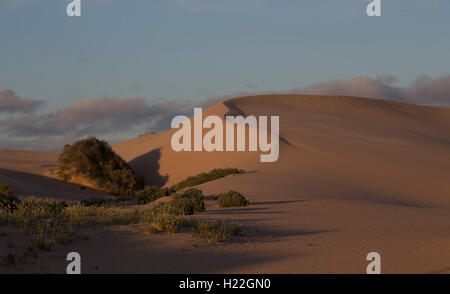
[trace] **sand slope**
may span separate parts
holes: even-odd
[[[344,97],[282,95],[268,95],[233,99],[210,108],[206,114],[224,115],[229,112],[250,115],[279,115],[281,136],[280,157],[277,163],[260,164],[258,154],[246,153],[172,152],[169,144],[172,131],[162,134],[140,146],[140,152],[128,157],[132,166],[151,183],[170,185],[190,175],[215,168],[231,166],[256,171],[243,175],[228,177],[198,186],[207,194],[214,194],[233,189],[244,193],[253,204],[249,207],[237,209],[221,209],[213,202],[209,202],[204,217],[232,219],[244,224],[245,242],[210,248],[193,249],[184,245],[167,242],[163,250],[140,250],[128,254],[129,270],[141,272],[159,272],[142,262],[162,254],[166,257],[166,264],[174,264],[173,272],[360,273],[365,273],[367,252],[375,251],[381,253],[383,273],[450,273],[450,180],[450,109],[445,107],[431,107],[411,105],[385,100]],[[127,144],[134,148],[131,141],[122,143],[118,152],[127,157]],[[130,238],[128,242],[143,242],[138,238]],[[119,272],[112,263],[109,272]],[[206,258],[198,260],[199,249]],[[178,257],[170,260],[170,253]],[[158,174],[151,168],[159,168]],[[180,256],[179,250],[187,251]]]
[[[214,114],[222,117],[229,112],[250,115],[280,115],[280,157],[277,163],[259,163],[259,152],[173,152],[169,142],[174,130],[159,135],[149,140],[136,139],[114,146],[114,150],[127,160],[136,171],[150,184],[171,185],[191,175],[219,167],[235,167],[258,171],[258,177],[270,177],[273,186],[294,185],[317,197],[354,199],[406,205],[450,208],[450,184],[447,180],[450,170],[450,112],[448,108],[416,106],[386,100],[342,97],[282,95],[274,96],[267,95],[239,98],[218,104],[204,112],[204,116]]]
[[[11,186],[13,193],[17,194],[23,197],[33,196],[67,200],[79,200],[88,199],[92,197],[102,197],[108,194],[98,190],[89,188],[82,190],[80,185],[63,182],[55,179],[52,171],[55,169],[58,156],[58,152],[45,152],[18,150],[4,150],[0,149],[0,182],[6,182]]]

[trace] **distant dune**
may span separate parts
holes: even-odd
[[[160,272],[161,268],[147,265],[162,264],[164,272],[191,273],[203,272],[276,273],[365,273],[367,252],[376,251],[382,255],[382,271],[386,273],[450,273],[450,122],[450,108],[412,105],[387,100],[334,96],[266,95],[237,98],[216,105],[204,111],[204,116],[214,114],[223,118],[227,113],[249,115],[276,115],[280,117],[280,157],[276,163],[259,163],[259,152],[173,152],[169,142],[175,130],[159,134],[148,134],[112,146],[149,185],[170,186],[189,176],[215,168],[236,167],[252,172],[241,175],[231,176],[198,186],[208,195],[232,189],[242,192],[253,203],[249,207],[238,209],[222,209],[208,201],[205,217],[233,219],[243,224],[246,237],[254,241],[201,249],[202,260],[193,248],[179,252],[184,240],[176,244],[161,237],[162,246],[142,245],[142,238],[128,236],[123,249],[118,244],[114,255],[126,255],[126,260],[100,258],[104,248],[98,247],[94,257],[103,260],[105,272]],[[13,180],[14,189],[25,189],[26,182],[12,179],[25,179],[23,174],[12,174],[11,170],[42,175],[46,174],[56,159],[55,154],[0,151],[0,180]],[[131,244],[141,244],[134,249]],[[45,183],[47,188],[54,184]]]

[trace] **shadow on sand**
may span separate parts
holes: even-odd
[[[138,176],[142,177],[145,182],[145,184],[160,187],[164,186],[167,182],[169,177],[168,175],[164,175],[164,176],[159,173],[160,167],[159,161],[161,157],[161,148],[153,150],[138,157],[130,161],[129,164],[137,174]]]
[[[0,182],[5,182],[10,185],[14,193],[24,197],[32,196],[64,200],[82,200],[94,197],[104,197],[108,195],[107,193],[93,188],[86,188],[78,184],[68,183],[49,177],[4,169],[0,169]]]

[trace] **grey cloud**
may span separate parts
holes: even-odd
[[[29,112],[33,110],[42,105],[41,101],[25,99],[17,96],[14,91],[8,89],[4,89],[0,88],[0,112],[7,112],[11,113],[22,112],[22,113]]]
[[[304,88],[297,88],[290,91],[293,93],[313,94],[324,95],[339,95],[356,96],[378,98],[385,98],[410,103],[430,105],[442,105],[440,106],[450,105],[450,75],[448,75],[434,79],[427,76],[420,76],[408,86],[404,87],[396,86],[397,78],[391,75],[384,75],[376,78],[364,77],[357,77],[347,80],[332,80],[328,82],[312,84]]]
[[[77,101],[62,109],[54,113],[46,114],[41,114],[34,112],[10,117],[0,120],[0,127],[4,132],[10,136],[21,137],[48,136],[69,136],[80,137],[95,134],[112,134],[121,131],[131,130],[134,127],[146,125],[152,131],[164,131],[170,128],[170,122],[174,116],[184,114],[190,115],[194,106],[208,107],[218,102],[222,98],[210,98],[198,102],[186,101],[170,101],[161,100],[149,102],[143,98],[131,98],[125,99],[121,98],[99,97]]]

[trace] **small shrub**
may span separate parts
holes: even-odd
[[[150,225],[147,230],[148,233],[150,234],[154,234],[158,233],[158,230],[152,225]]]
[[[3,212],[11,213],[16,210],[20,202],[19,198],[17,196],[11,195],[1,194],[0,192],[0,211],[5,211]]]
[[[37,219],[52,218],[57,217],[60,215],[64,208],[68,206],[67,202],[45,199],[40,199],[33,197],[28,198],[28,199],[21,201],[17,208],[14,212],[14,217],[17,219]]]
[[[168,188],[160,189],[154,186],[145,186],[145,188],[141,190],[136,192],[135,196],[137,205],[140,205],[149,203],[163,197],[168,196],[175,192],[173,189]]]
[[[33,247],[39,249],[43,251],[51,251],[51,249],[55,241],[47,233],[43,231],[38,231],[40,232],[36,232],[31,235],[32,240],[31,243]]]
[[[205,238],[215,241],[222,242],[228,240],[232,236],[239,234],[242,226],[239,224],[232,222],[227,224],[224,222],[204,220],[200,220],[198,223],[194,232],[199,236]]]
[[[198,189],[192,188],[178,194],[174,194],[172,202],[173,201],[179,201],[183,200],[187,203],[189,203],[193,206],[194,212],[203,212],[205,209],[205,205],[203,200],[204,198],[203,192]]]
[[[175,215],[171,214],[160,214],[155,218],[154,223],[156,225],[162,230],[171,233],[176,233],[185,223],[186,222],[184,217],[182,216]]]
[[[217,202],[220,207],[242,207],[247,206],[250,204],[242,194],[238,192],[234,191],[230,191],[225,193],[219,194],[217,198]]]
[[[95,198],[91,198],[86,200],[82,200],[80,203],[85,206],[109,206],[115,202],[115,199],[111,198],[99,197]]]
[[[85,206],[81,204],[75,204],[65,208],[61,216],[64,221],[71,223],[86,223],[93,222],[91,223],[110,224],[117,224],[124,225],[133,223],[137,223],[139,219],[139,214],[136,210],[132,211],[128,211],[117,207],[91,206]]]
[[[7,196],[12,196],[12,192],[10,186],[6,183],[0,183],[0,195]]]
[[[177,184],[172,187],[173,189],[178,191],[179,190],[185,188],[194,186],[221,178],[231,174],[236,174],[245,173],[245,171],[240,169],[232,168],[228,168],[226,169],[214,169],[209,172],[205,173],[201,173],[195,176],[191,176]]]
[[[159,227],[159,229],[164,231],[173,233],[177,232],[180,228],[185,227],[192,227],[193,225],[192,221],[185,218],[185,216],[194,214],[194,206],[192,200],[188,199],[179,198],[177,199],[173,199],[169,202],[162,202],[157,204],[151,208],[143,212],[142,216],[141,221],[145,223],[153,224]]]

